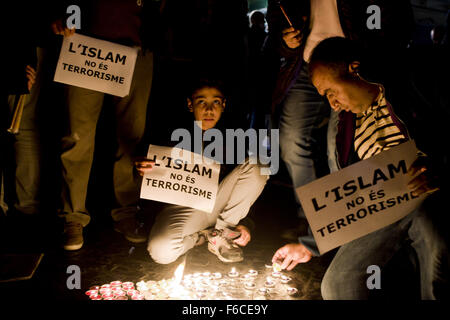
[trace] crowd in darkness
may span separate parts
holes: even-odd
[[[125,234],[136,226],[120,224],[134,216],[139,194],[130,192],[133,188],[132,159],[141,147],[167,139],[167,134],[183,125],[189,116],[186,101],[192,83],[199,78],[214,78],[223,83],[227,106],[222,117],[227,128],[280,128],[281,155],[286,167],[274,179],[280,179],[297,187],[333,170],[333,165],[327,161],[327,123],[332,123],[333,113],[323,97],[316,95],[311,98],[327,110],[315,120],[314,130],[307,132],[313,164],[323,166],[305,175],[296,167],[297,141],[295,130],[305,130],[289,123],[296,120],[287,116],[288,105],[297,110],[299,78],[308,74],[302,63],[304,46],[286,46],[283,40],[289,27],[301,31],[297,38],[308,38],[309,1],[281,1],[288,17],[280,10],[279,1],[269,0],[267,8],[250,12],[247,0],[131,0],[61,1],[44,0],[14,2],[8,7],[3,29],[4,68],[0,112],[0,165],[2,218],[41,224],[43,228],[53,228],[56,216],[65,217],[66,222],[86,227],[89,222],[88,212],[110,212],[120,231]],[[432,158],[444,181],[450,179],[447,122],[450,116],[450,96],[448,88],[449,60],[449,14],[446,25],[436,25],[426,39],[416,39],[414,14],[409,0],[395,1],[356,0],[338,2],[343,36],[359,42],[365,50],[363,68],[359,71],[364,78],[384,84],[388,100],[394,105],[397,114],[406,124],[418,147]],[[66,29],[67,7],[75,3],[81,8],[81,28],[76,32],[126,45],[140,47],[131,97],[121,99],[54,82],[53,77],[63,38],[74,32]],[[19,133],[15,135],[6,132],[21,94],[26,94],[27,98]],[[381,5],[381,30],[368,30],[366,7],[372,4]]]

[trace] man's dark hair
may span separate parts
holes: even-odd
[[[222,81],[218,79],[206,78],[200,78],[193,82],[189,89],[188,96],[190,98],[192,98],[195,93],[199,90],[205,88],[212,88],[216,89],[220,92],[221,92],[224,97],[226,96],[226,92],[225,87]]]
[[[348,65],[354,61],[362,61],[362,51],[360,47],[356,42],[346,38],[340,37],[331,37],[333,38],[328,38],[320,42],[313,51],[310,58],[310,74],[318,64],[323,65],[338,73],[339,76],[344,77],[348,74]]]

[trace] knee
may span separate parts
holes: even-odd
[[[337,300],[338,298],[338,285],[336,280],[335,282],[335,277],[331,276],[330,277],[327,271],[321,283],[321,294],[323,299],[326,300]]]
[[[168,237],[151,237],[149,241],[147,249],[151,258],[156,262],[160,264],[169,264],[175,261],[179,256],[177,248],[173,243]]]
[[[243,164],[242,165],[242,171],[249,175],[251,180],[254,187],[264,187],[266,183],[269,178],[269,175],[263,174],[263,170],[261,169],[265,168],[262,165],[258,164],[251,163],[249,158],[247,158],[245,163]]]

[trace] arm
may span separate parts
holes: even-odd
[[[301,54],[301,48],[306,39],[308,22],[309,10],[309,1],[292,1],[288,2],[284,1],[283,5],[287,14],[292,22],[293,26],[291,27],[279,7],[278,1],[269,1],[267,13],[267,20],[269,27],[269,37],[279,55],[287,59],[297,56]]]

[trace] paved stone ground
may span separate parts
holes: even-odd
[[[152,261],[147,252],[145,244],[134,245],[125,240],[122,235],[113,231],[112,224],[108,219],[104,218],[85,229],[85,244],[82,249],[74,252],[65,252],[53,245],[46,249],[45,255],[34,277],[30,280],[0,285],[5,290],[1,292],[18,293],[26,292],[31,295],[44,296],[49,299],[62,300],[86,300],[85,289],[96,284],[102,284],[117,280],[137,282],[141,280],[159,280],[171,278],[182,258],[169,265],[159,265]],[[293,193],[289,188],[269,183],[260,199],[254,205],[250,214],[255,224],[252,242],[244,249],[245,259],[242,263],[227,264],[220,261],[207,250],[206,244],[190,251],[187,256],[185,273],[204,272],[217,272],[228,273],[233,266],[242,273],[250,269],[257,269],[261,275],[268,272],[265,265],[271,263],[271,257],[276,250],[287,242],[280,237],[282,231],[295,225],[295,213]],[[320,288],[320,281],[331,259],[331,255],[326,255],[322,257],[313,259],[310,263],[298,266],[293,271],[284,273],[293,279],[290,285],[298,288],[300,293],[293,299],[303,299],[314,300],[321,299]],[[81,274],[82,290],[68,290],[66,284],[68,276],[67,269],[71,265],[80,266]]]

